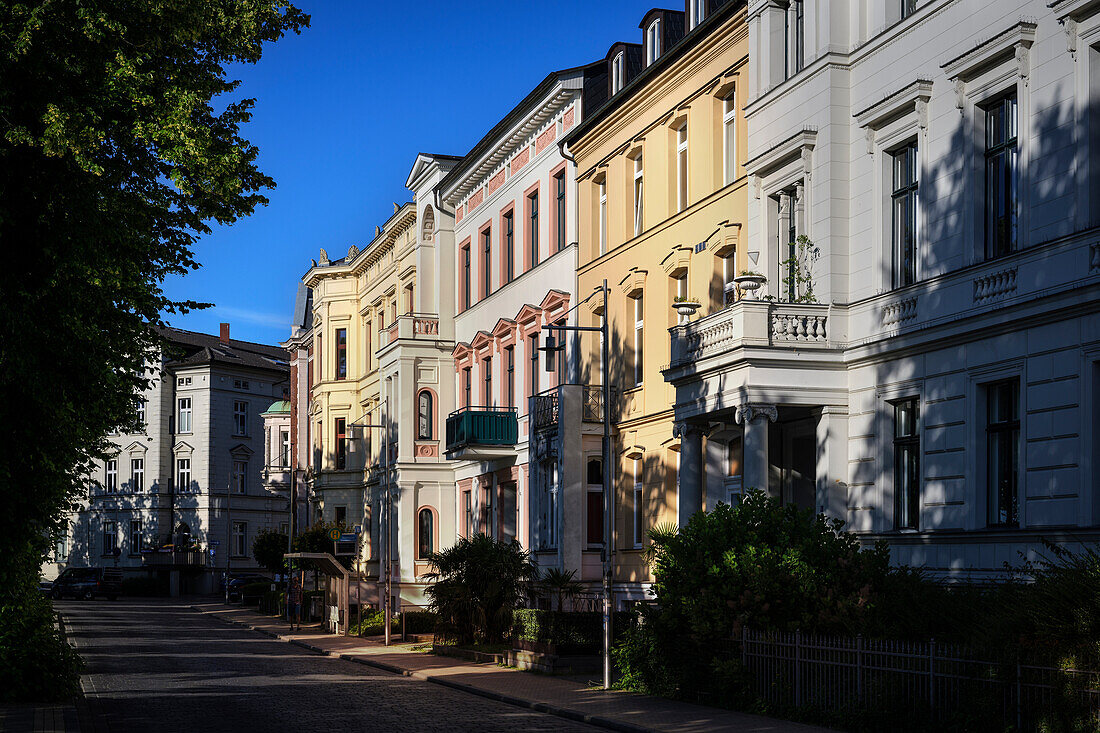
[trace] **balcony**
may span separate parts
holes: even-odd
[[[842,347],[846,330],[843,315],[837,309],[825,304],[786,303],[742,299],[720,311],[671,329],[670,371],[676,371],[694,364],[738,349],[754,347],[789,349],[821,349],[828,350]]]
[[[159,551],[143,552],[142,557],[142,563],[144,567],[177,569],[184,568],[201,568],[207,566],[207,552],[200,550],[192,550],[188,551]]]
[[[425,314],[406,314],[400,316],[386,328],[378,332],[380,350],[394,343],[400,339],[437,340],[439,336],[439,320],[437,316]]]
[[[473,406],[455,411],[448,416],[446,424],[446,450],[447,458],[456,460],[473,459],[490,459],[513,455],[515,446],[518,440],[518,416],[515,408],[504,408]]]
[[[602,424],[604,412],[603,406],[604,398],[602,385],[588,385],[566,384],[545,391],[532,398],[533,431],[556,430],[564,413],[567,420],[577,421],[579,407],[579,418],[582,423]],[[612,388],[613,401],[617,392]]]

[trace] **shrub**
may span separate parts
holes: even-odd
[[[437,632],[462,644],[479,643],[495,644],[504,640],[512,625],[512,612],[527,593],[531,582],[538,577],[528,555],[516,540],[509,543],[494,540],[482,532],[470,538],[461,538],[452,548],[428,556],[435,570],[425,576],[431,583],[426,592],[439,619]]]
[[[4,595],[0,611],[0,702],[53,702],[70,700],[80,692],[79,676],[84,666],[74,650],[62,637],[56,627],[52,606],[32,584],[21,584]]]
[[[271,590],[271,581],[262,581],[260,582],[248,583],[240,587],[240,592],[241,602],[250,604],[258,603],[262,598],[266,594]]]
[[[438,620],[438,616],[436,613],[426,610],[420,611],[404,611],[400,613],[404,623],[404,628],[407,633],[414,634],[421,634],[434,633]]]
[[[513,614],[514,621],[512,634],[514,640],[543,645],[553,645],[552,652],[560,654],[590,654],[599,652],[602,648],[603,621],[602,612],[564,612],[535,609],[516,609]],[[634,613],[616,612],[612,626],[616,639],[625,635],[636,617]]]
[[[252,554],[257,563],[273,574],[281,573],[284,568],[284,555],[287,551],[289,539],[286,534],[264,528],[256,535],[252,547]]]

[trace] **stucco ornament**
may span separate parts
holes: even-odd
[[[319,263],[322,266],[329,266],[330,262],[327,252],[324,248],[320,248]]]
[[[752,404],[744,404],[737,407],[734,415],[736,423],[742,424],[763,418],[767,419],[771,422],[775,422],[778,417],[777,407],[774,405],[754,403]]]

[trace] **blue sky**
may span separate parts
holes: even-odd
[[[404,184],[417,152],[464,154],[549,72],[602,58],[614,40],[641,41],[638,23],[651,4],[626,0],[587,2],[572,0],[486,3],[306,1],[297,4],[312,16],[312,28],[268,47],[259,65],[233,68],[230,73],[243,81],[238,96],[257,98],[253,117],[243,134],[260,148],[259,167],[277,181],[268,206],[229,227],[220,227],[197,243],[194,251],[202,269],[164,283],[168,297],[214,303],[216,307],[169,319],[172,326],[217,334],[219,322],[230,322],[234,338],[270,343],[286,340],[298,281],[322,246],[337,257],[351,244],[364,245],[392,212],[392,203],[409,199]]]

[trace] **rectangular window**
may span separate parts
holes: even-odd
[[[916,9],[916,0],[896,0],[900,5],[900,11],[902,19],[909,17]]]
[[[613,95],[619,92],[624,85],[624,55],[622,51],[614,57],[612,62],[611,79],[611,94]]]
[[[141,430],[144,431],[147,426],[146,408],[147,402],[143,399],[138,402],[136,413],[136,418]]]
[[[536,191],[527,196],[528,204],[528,242],[530,257],[530,267],[532,268],[539,264],[539,247],[538,192]]]
[[[131,460],[131,474],[132,478],[131,485],[132,491],[137,492],[143,492],[145,483],[144,480],[144,459],[136,458]]]
[[[242,557],[247,556],[248,552],[247,541],[247,527],[245,522],[234,521],[233,524],[232,548],[235,556]]]
[[[470,538],[473,519],[472,512],[472,490],[466,490],[462,492],[462,536]]]
[[[179,433],[192,433],[192,398],[179,398],[178,402],[177,429]]]
[[[290,432],[287,430],[280,430],[280,453],[281,465],[284,467],[290,467]]]
[[[606,253],[608,248],[608,218],[606,181],[601,181],[598,185],[599,207],[599,254],[602,255]]]
[[[529,337],[528,343],[529,375],[529,397],[536,395],[539,390],[539,378],[538,335],[534,334]]]
[[[235,435],[240,436],[246,436],[248,425],[248,403],[243,401],[234,401],[234,421]]]
[[[633,204],[634,208],[633,215],[634,236],[639,236],[643,230],[643,203],[644,199],[643,172],[643,158],[640,153],[634,160],[633,191]]]
[[[791,0],[791,9],[794,15],[794,57],[793,62],[795,72],[800,71],[804,66],[805,25],[804,0]]]
[[[484,357],[482,361],[483,389],[482,397],[484,406],[488,407],[493,405],[492,380],[492,357]]]
[[[143,522],[140,520],[131,520],[130,525],[130,554],[140,554],[144,547],[143,534]]]
[[[635,548],[640,548],[643,542],[644,534],[644,506],[642,462],[634,458],[633,463],[633,544]]]
[[[505,272],[506,282],[512,282],[515,276],[514,259],[514,216],[511,210],[503,216],[504,255],[505,257]]]
[[[506,365],[505,400],[506,407],[515,407],[515,346],[509,346],[504,349]]]
[[[705,20],[705,0],[689,0],[689,30],[693,29]]]
[[[346,468],[346,459],[347,455],[346,448],[346,418],[336,418],[334,422],[335,448],[335,469],[342,470]]]
[[[732,89],[723,100],[723,158],[724,162],[723,169],[723,180],[726,185],[731,184],[736,177],[736,93]]]
[[[644,335],[644,301],[642,295],[638,295],[634,300],[634,316],[635,320],[634,331],[633,356],[633,373],[635,386],[641,386],[643,382],[643,357]]]
[[[116,525],[114,521],[105,521],[103,524],[103,555],[113,555],[118,547],[118,541]]]
[[[181,458],[176,461],[176,484],[178,493],[186,493],[192,490],[191,458]]]
[[[335,506],[335,523],[342,528],[347,526],[347,506]]]
[[[921,479],[920,470],[920,432],[919,403],[917,398],[910,398],[893,403],[894,417],[894,479],[895,501],[895,528],[900,529],[915,529],[919,528]]]
[[[404,287],[405,299],[405,312],[410,315],[414,313],[415,299],[415,287],[413,283],[409,283]]]
[[[986,388],[987,407],[986,438],[989,526],[1018,527],[1018,495],[1017,497],[1020,429],[1019,414],[1019,382],[1015,379],[990,384]]]
[[[686,122],[677,130],[677,211],[683,211],[688,205],[689,198],[688,181],[688,128]]]
[[[728,254],[719,256],[721,264],[723,285],[724,305],[728,305],[732,303],[736,300],[736,289],[734,280],[735,276],[735,256],[732,251]]]
[[[646,30],[646,38],[647,66],[655,62],[659,57],[661,52],[660,33],[660,18],[653,21]]]
[[[586,535],[586,541],[589,546],[598,546],[603,544],[604,538],[603,472],[603,463],[601,458],[589,458],[586,467],[587,480]]]
[[[462,372],[463,376],[463,406],[468,407],[472,405],[471,399],[472,383],[472,367],[465,367]]]
[[[347,376],[347,331],[344,327],[335,330],[335,380],[344,380]]]
[[[564,170],[553,177],[555,193],[555,225],[557,242],[556,243],[556,251],[562,251],[566,246],[567,237],[566,224],[566,175]]]
[[[239,494],[247,494],[247,481],[248,465],[246,461],[233,461],[232,468],[232,486],[235,492]]]
[[[675,283],[675,297],[679,299],[685,299],[687,296],[687,272],[683,274],[675,277],[673,279]],[[677,322],[681,324],[688,322],[688,317],[684,315],[677,315]]]
[[[986,133],[985,156],[985,233],[987,258],[994,258],[1015,251],[1017,244],[1017,233],[1019,198],[1019,170],[1017,132],[1017,99],[1014,92],[985,108]]]
[[[471,258],[470,245],[467,244],[461,248],[462,266],[462,299],[463,309],[468,309],[471,305],[471,295],[472,291],[471,274]]]
[[[367,321],[365,325],[364,334],[364,363],[367,371],[372,370],[372,340],[371,336],[372,332],[372,321]]]
[[[730,438],[727,448],[727,476],[725,481],[730,505],[735,506],[739,505],[743,492],[742,468],[743,464],[743,441],[741,436]]]
[[[481,231],[482,253],[482,271],[481,275],[482,283],[482,298],[487,298],[493,291],[491,279],[492,270],[491,257],[491,228],[487,227]]]
[[[892,227],[893,249],[893,286],[897,288],[913,284],[916,280],[918,179],[917,144],[915,140],[891,154],[893,171],[893,181],[891,198],[893,223]]]
[[[105,483],[104,488],[106,493],[110,494],[117,493],[118,489],[118,463],[117,459],[111,459],[106,461],[105,466]]]

